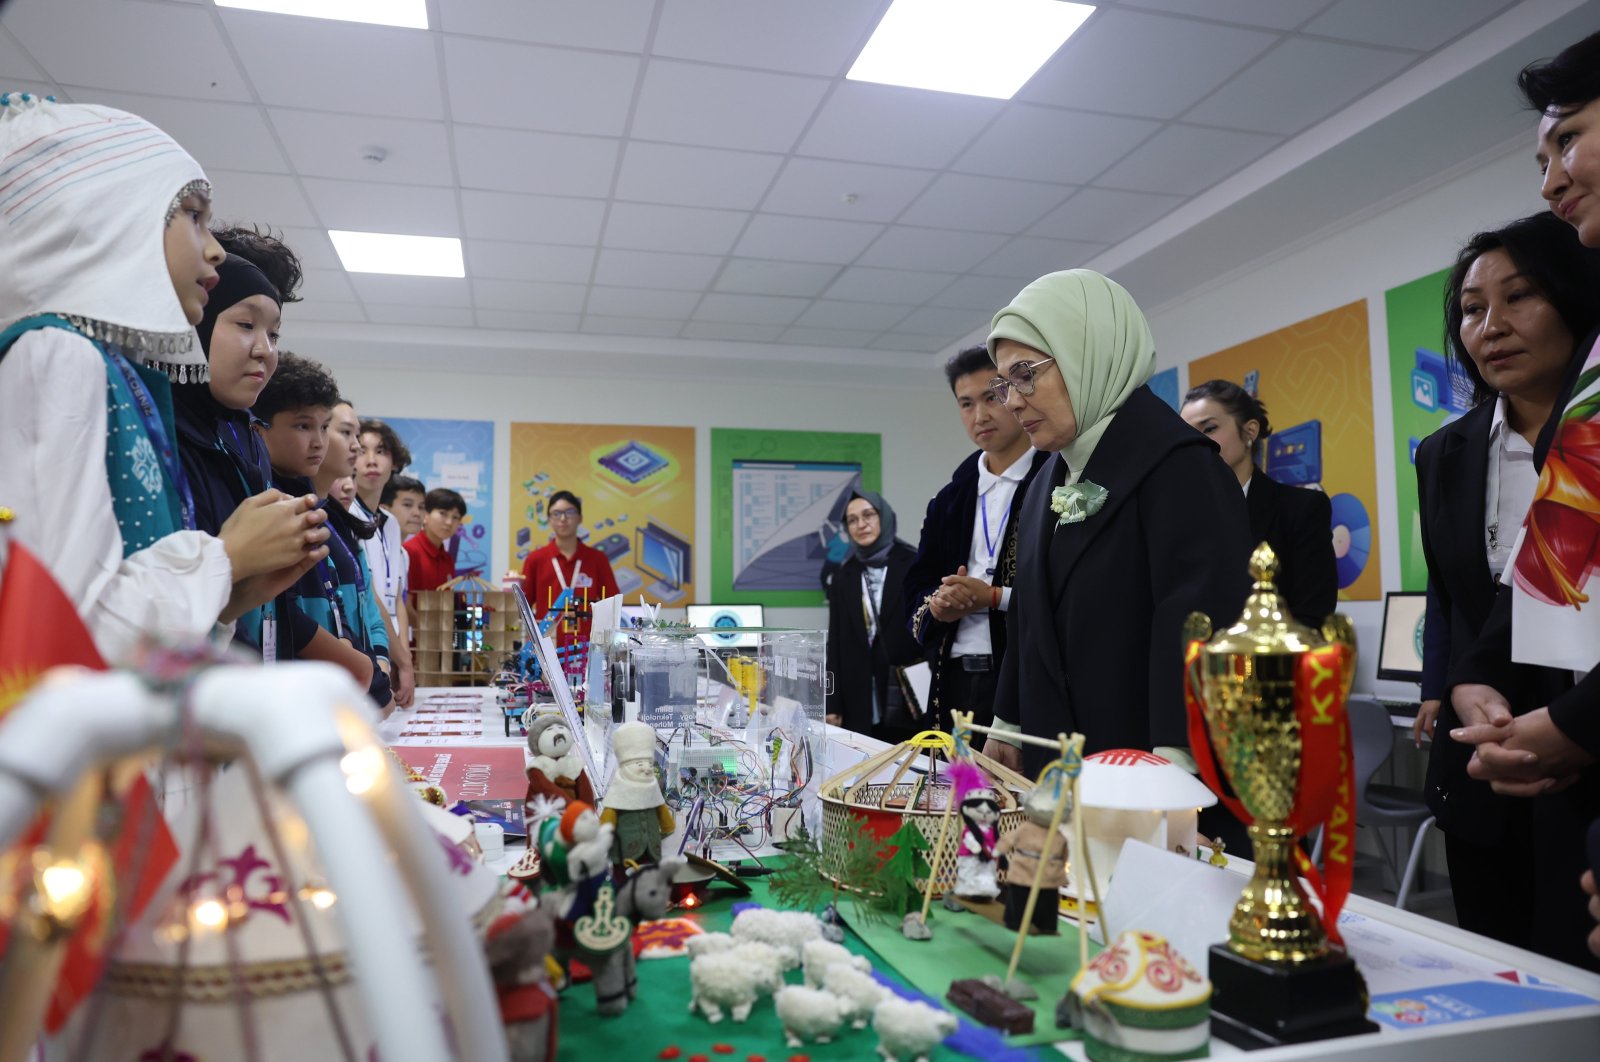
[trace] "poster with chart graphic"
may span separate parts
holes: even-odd
[[[857,488],[877,490],[881,481],[881,437],[875,433],[851,433],[712,429],[713,495],[712,587],[717,604],[761,603],[783,607],[822,605],[820,577],[825,562],[840,549],[844,508]]]
[[[455,575],[474,575],[495,583],[493,539],[493,493],[491,483],[494,464],[494,422],[488,421],[394,417],[382,417],[400,436],[411,453],[412,461],[402,472],[420,480],[427,489],[448,488],[460,493],[468,508],[467,516],[449,547],[456,557]]]

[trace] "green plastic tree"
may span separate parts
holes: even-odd
[[[885,860],[885,843],[872,832],[864,820],[850,815],[844,836],[834,839],[826,848],[800,824],[785,844],[786,858],[783,865],[773,876],[769,886],[775,898],[786,908],[811,911],[826,902],[836,908],[841,891],[848,893],[855,915],[865,923],[881,921],[884,915],[881,905],[884,893],[877,879]]]
[[[922,830],[911,819],[907,819],[885,844],[894,847],[894,851],[883,864],[876,876],[874,884],[882,893],[881,906],[890,918],[898,918],[921,904],[922,890],[918,883],[919,879],[925,880],[933,872],[926,854],[932,847]]]

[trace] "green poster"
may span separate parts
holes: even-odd
[[[1400,543],[1401,589],[1419,592],[1427,587],[1427,570],[1422,549],[1414,457],[1418,443],[1442,425],[1470,409],[1471,386],[1445,353],[1443,341],[1443,293],[1449,270],[1443,270],[1385,292],[1392,401],[1398,528]]]
[[[785,607],[823,605],[820,577],[824,561],[842,529],[843,510],[855,488],[881,489],[881,438],[880,434],[733,429],[711,429],[712,522],[712,593],[715,604],[757,603]]]

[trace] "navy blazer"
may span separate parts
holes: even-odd
[[[1338,586],[1336,561],[1332,544],[1330,499],[1320,491],[1285,486],[1257,469],[1252,474],[1246,499],[1252,542],[1267,541],[1278,558],[1277,587],[1294,617],[1304,624],[1318,630],[1336,607]]]
[[[1204,611],[1218,629],[1238,621],[1248,589],[1249,523],[1238,479],[1218,457],[1217,446],[1186,423],[1147,387],[1140,387],[1116,413],[1081,477],[1108,489],[1104,508],[1081,522],[1058,527],[1049,503],[1053,487],[1065,480],[1065,463],[1057,454],[1028,494],[1018,520],[1017,598],[1008,614],[1008,650],[1001,666],[994,714],[1036,736],[1078,731],[1086,737],[1085,754],[1110,749],[1189,745],[1182,692],[1183,622],[1192,611]],[[1050,753],[1025,748],[1024,765],[1030,776],[1041,770]]]

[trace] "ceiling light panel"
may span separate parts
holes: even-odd
[[[428,29],[425,0],[215,0],[218,7],[407,28]]]
[[[1095,11],[1094,6],[1055,0],[894,0],[849,72],[848,79],[1009,100]]]
[[[451,237],[435,237],[338,230],[329,230],[328,234],[346,271],[354,273],[372,273],[396,275],[461,278],[465,276],[461,240]]]

